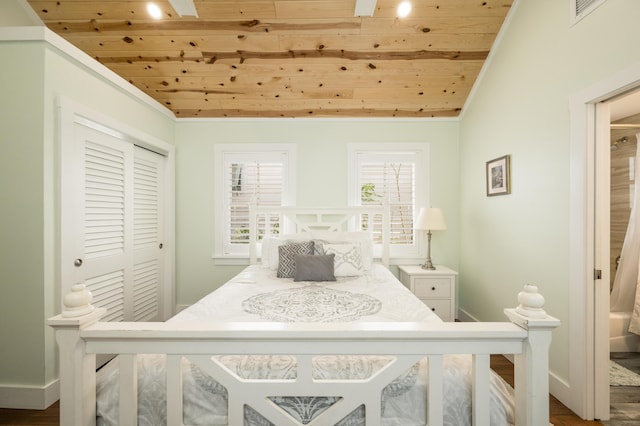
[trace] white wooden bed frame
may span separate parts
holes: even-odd
[[[547,315],[543,309],[544,300],[535,287],[527,285],[519,295],[517,308],[503,310],[510,321],[490,323],[260,323],[196,323],[101,322],[105,309],[92,307],[90,294],[80,282],[65,296],[63,312],[47,321],[55,329],[60,361],[60,425],[94,425],[96,421],[96,354],[118,354],[120,358],[120,425],[137,425],[137,391],[136,356],[147,353],[166,354],[167,394],[167,425],[182,425],[182,383],[181,360],[186,357],[228,389],[228,425],[243,425],[243,408],[246,403],[276,426],[301,426],[268,398],[274,396],[341,396],[340,400],[307,425],[324,426],[335,424],[359,406],[365,405],[366,426],[380,425],[381,390],[423,357],[428,357],[428,425],[434,426],[443,424],[443,356],[447,354],[471,354],[473,358],[472,416],[474,425],[489,425],[489,363],[491,354],[512,354],[515,361],[516,426],[549,425],[548,353],[552,332],[559,324],[558,320]],[[293,380],[242,380],[212,360],[212,356],[223,354],[295,355],[297,360],[297,378]],[[311,358],[320,355],[393,355],[396,359],[368,380],[316,380],[311,377]],[[344,214],[359,215],[363,209],[304,209],[282,208],[281,214],[317,214],[321,211],[329,215]],[[256,262],[255,240],[252,236],[251,261]],[[259,208],[252,215],[252,232],[256,229],[255,215],[263,213]],[[388,262],[388,249],[381,253],[383,264]],[[382,231],[384,242],[388,241],[388,228]],[[319,215],[316,225],[325,226]],[[379,212],[386,219],[388,211]]]

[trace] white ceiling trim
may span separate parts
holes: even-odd
[[[177,13],[181,16],[189,16],[198,17],[197,11],[193,2],[193,0],[169,0],[169,2]]]
[[[378,0],[356,0],[354,15],[355,17],[364,16],[373,16],[375,10],[376,2]]]

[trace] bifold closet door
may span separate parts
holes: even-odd
[[[163,264],[162,255],[162,205],[164,157],[138,147],[115,132],[105,131],[98,126],[75,122],[74,141],[63,141],[61,194],[62,296],[66,294],[74,283],[83,282],[92,293],[94,306],[108,308],[104,321],[157,320],[161,315],[159,311]]]

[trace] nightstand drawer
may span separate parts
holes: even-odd
[[[414,277],[414,294],[419,298],[450,298],[452,295],[452,290],[451,279],[446,277],[435,277],[431,278],[425,277]]]
[[[444,321],[452,321],[451,314],[451,304],[450,300],[446,299],[421,299],[434,313]]]

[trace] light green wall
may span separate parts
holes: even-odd
[[[570,169],[569,134],[569,100],[572,95],[599,80],[640,61],[640,50],[637,45],[637,19],[640,15],[640,2],[633,0],[609,0],[573,27],[569,27],[569,11],[565,1],[549,0],[521,0],[484,76],[472,101],[465,110],[460,129],[461,208],[460,279],[460,307],[481,321],[502,320],[504,306],[515,306],[515,296],[525,283],[536,284],[547,300],[546,310],[563,321],[563,326],[555,332],[551,350],[551,370],[568,382],[570,358],[569,309],[571,298],[569,291],[569,177]],[[485,197],[485,162],[505,154],[511,154],[512,195]]]
[[[4,61],[1,69],[0,88],[4,101],[0,103],[0,198],[2,205],[0,212],[0,284],[3,295],[0,299],[0,383],[42,384],[44,375],[43,355],[44,333],[44,295],[42,282],[44,263],[44,255],[42,247],[43,223],[43,183],[44,179],[42,142],[43,138],[44,55],[41,44],[0,43],[0,58],[15,58],[10,61]]]
[[[170,143],[173,142],[174,120],[98,76],[44,41],[0,42],[0,56],[13,59],[2,64],[0,84],[4,98],[0,108],[0,174],[1,178],[0,197],[3,201],[0,226],[0,284],[3,289],[3,296],[0,300],[0,333],[3,341],[0,359],[0,386],[20,385],[38,387],[46,385],[57,377],[56,349],[53,332],[45,323],[47,318],[59,312],[60,302],[58,275],[58,185],[59,176],[58,141],[58,115],[56,103],[59,96],[67,97],[103,115]]]
[[[26,0],[2,0],[0,7],[0,27],[7,26],[24,26],[43,25],[37,15],[28,5]]]
[[[214,144],[219,143],[295,143],[297,147],[297,206],[343,206],[347,204],[347,143],[426,142],[430,147],[430,203],[443,208],[451,227],[434,238],[433,249],[434,261],[445,263],[456,269],[458,262],[458,219],[459,201],[457,190],[459,183],[458,154],[458,123],[454,121],[378,120],[277,120],[180,121],[176,133],[177,180],[176,184],[177,204],[177,304],[189,304],[220,285],[240,270],[239,266],[216,266],[212,256],[214,249]]]

